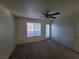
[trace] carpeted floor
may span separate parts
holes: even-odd
[[[50,40],[46,40],[44,41],[43,41],[35,43],[30,43],[32,44],[28,43],[30,44],[25,44],[17,46],[12,54],[9,59],[79,59],[79,54],[76,53],[71,50],[68,49]]]

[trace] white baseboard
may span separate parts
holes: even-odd
[[[0,59],[8,59],[8,56],[2,56],[4,57],[0,57]]]
[[[13,51],[15,47],[13,47],[7,56],[0,56],[0,59],[8,59]]]
[[[8,56],[8,58],[9,58],[13,51],[15,47],[15,45],[11,50]]]

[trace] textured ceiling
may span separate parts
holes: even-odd
[[[51,9],[53,9],[50,11],[57,12],[55,11],[60,11],[61,13],[62,14],[58,16],[61,16],[71,14],[77,12],[78,12],[79,8],[79,0],[0,0],[0,3],[9,9],[10,11],[16,15],[24,17],[33,18],[38,18],[39,19],[42,15],[41,16],[41,11],[44,9],[48,9],[46,8]]]

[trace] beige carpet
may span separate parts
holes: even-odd
[[[76,53],[71,50],[68,49],[63,47],[63,46],[60,45],[50,40],[44,40],[46,41],[36,42],[38,43],[25,44],[17,46],[12,54],[9,59],[79,59],[79,54]]]

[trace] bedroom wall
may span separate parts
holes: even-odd
[[[74,13],[70,15],[65,16],[59,19],[52,22],[52,27],[51,25],[52,29],[51,28],[52,32],[51,34],[53,39],[54,40],[59,43],[64,45],[65,46],[66,46],[73,49],[78,52],[79,52],[79,13],[77,12],[78,13]]]
[[[75,26],[74,28],[75,24],[74,20],[75,22],[74,15],[72,14],[70,15],[68,15],[61,18],[57,20],[54,20],[52,24],[52,30],[51,28],[52,32],[51,34],[52,34],[53,41],[54,40],[68,47],[73,48],[74,44],[74,38],[75,34],[74,30],[75,32]]]
[[[17,30],[17,44],[22,44],[32,42],[40,41],[41,40],[45,40],[45,24],[48,23],[49,25],[50,21],[46,20],[33,19],[25,18],[18,17],[16,18],[17,22],[16,20]],[[27,30],[26,25],[27,22],[30,22],[41,23],[41,36],[33,37],[27,37],[26,32],[26,28]]]
[[[8,59],[8,58],[12,52],[14,48],[16,43],[15,42],[15,27],[14,23],[15,25],[14,21],[15,22],[13,17],[7,9],[0,5],[0,59]]]
[[[75,18],[76,22],[75,20],[75,35],[76,33],[75,38],[75,43],[74,48],[78,53],[79,51],[79,14],[78,12]]]

